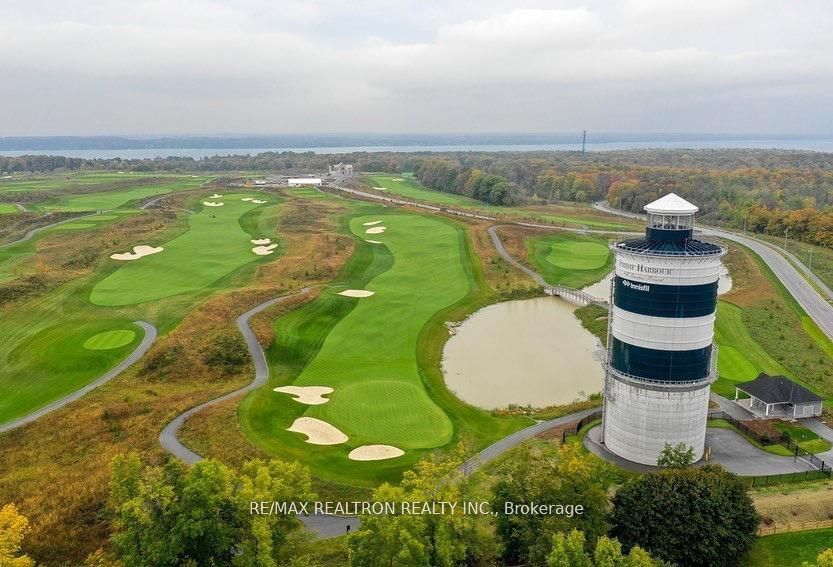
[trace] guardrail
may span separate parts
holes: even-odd
[[[562,430],[561,439],[562,444],[566,441],[567,437],[575,435],[586,425],[601,418],[603,413],[601,409],[581,419],[571,425],[567,426]]]

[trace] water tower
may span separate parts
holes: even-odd
[[[710,384],[716,377],[717,348],[712,345],[718,282],[724,248],[716,244],[695,239],[693,233],[694,216],[699,208],[672,193],[645,206],[647,225],[645,238],[625,240],[614,244],[615,268],[609,317],[602,441],[611,452],[631,461],[653,466],[666,443],[684,443],[694,448],[696,460],[703,456]]]

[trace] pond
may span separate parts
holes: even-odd
[[[460,325],[445,346],[442,364],[447,386],[461,399],[473,405],[488,409],[505,407],[510,404],[543,406],[564,404],[602,389],[604,374],[597,352],[603,350],[598,339],[585,329],[574,315],[575,306],[558,298],[547,297],[498,303],[481,309]]]

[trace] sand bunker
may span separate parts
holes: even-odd
[[[351,450],[348,456],[351,460],[360,461],[371,461],[388,459],[398,457],[403,455],[405,451],[393,446],[376,444],[361,446]]]
[[[274,388],[274,392],[284,393],[292,395],[297,402],[309,405],[321,405],[331,400],[322,396],[334,392],[333,388],[320,386],[309,386],[305,387],[297,386],[284,386],[282,387]]]
[[[348,297],[353,297],[358,298],[369,297],[375,294],[375,292],[367,290],[361,290],[350,289],[340,292],[339,295]]]
[[[251,202],[257,204],[264,204],[268,201],[262,200],[252,199]]]
[[[221,202],[204,201],[202,204],[206,206],[213,207],[217,207],[222,206],[225,204]]]
[[[404,181],[404,178],[393,178],[392,180],[396,182],[400,182]]]
[[[382,244],[382,242],[380,241],[366,239],[365,241],[369,243],[376,244]]]
[[[384,221],[380,220],[375,220],[377,221],[372,221],[363,223],[363,226],[370,226],[378,224]]]
[[[315,418],[305,417],[300,417],[295,420],[290,428],[287,429],[288,431],[302,433],[308,437],[307,442],[311,444],[322,445],[333,445],[346,442],[349,438],[345,434],[335,427],[324,421]]]
[[[144,245],[133,246],[133,252],[121,253],[117,253],[110,255],[111,259],[123,261],[127,261],[136,260],[142,257],[158,253],[163,251],[164,247],[155,247]]]
[[[223,197],[223,195],[214,193],[216,194],[211,195],[209,198],[214,199],[218,199]]]
[[[387,191],[387,189],[383,187],[373,187],[374,190],[381,191]]]
[[[268,255],[273,253],[273,249],[277,247],[277,244],[273,244],[266,246],[257,246],[251,249],[256,254],[261,256]]]
[[[366,230],[367,235],[368,234],[378,234],[383,233],[386,229],[386,227],[382,226],[377,226]]]
[[[252,239],[251,242],[252,243],[256,245],[264,245],[272,243],[270,238],[263,238],[261,239]]]
[[[241,201],[253,201],[253,198],[251,197],[247,197],[245,198],[241,198]]]

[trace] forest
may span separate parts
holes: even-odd
[[[621,209],[638,212],[646,203],[672,191],[699,205],[703,222],[726,226],[775,235],[790,234],[793,238],[824,246],[833,245],[833,153],[782,150],[710,149],[706,150],[630,150],[603,152],[420,152],[362,152],[343,154],[276,152],[198,158],[174,157],[150,159],[88,159],[38,155],[0,158],[0,174],[96,171],[113,170],[156,172],[323,172],[330,163],[341,162],[352,163],[358,171],[414,172],[418,181],[436,190],[466,195],[494,205],[517,205],[567,201],[587,203],[605,199]]]

